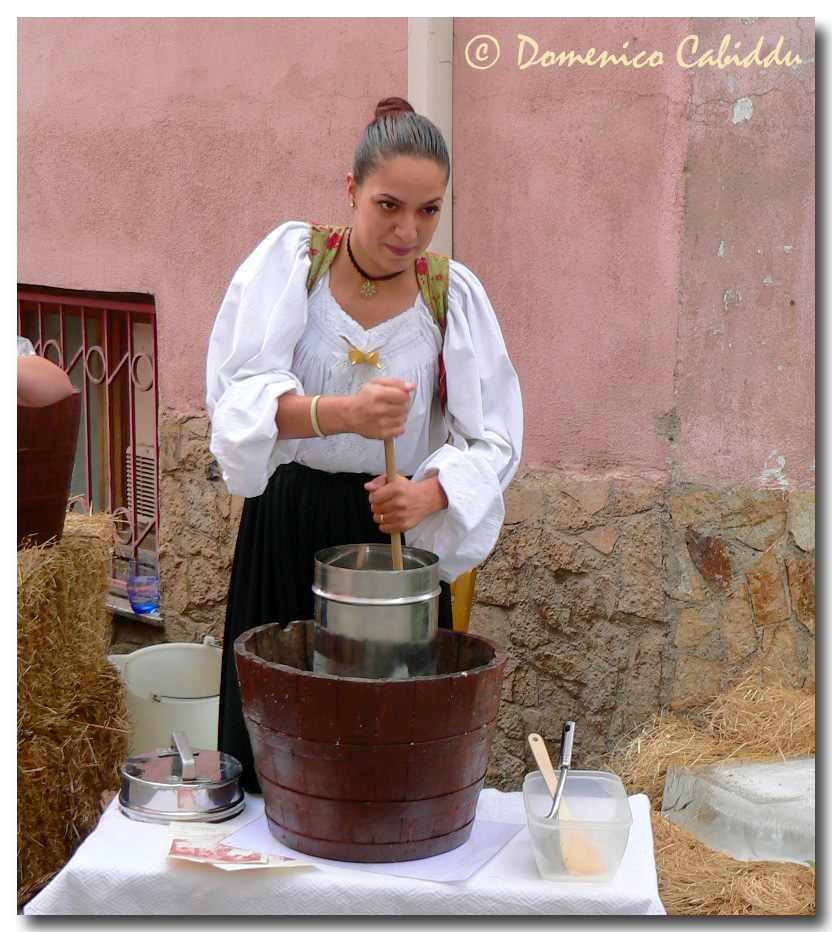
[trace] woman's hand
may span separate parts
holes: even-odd
[[[415,387],[415,383],[407,383],[397,379],[378,377],[366,382],[359,391],[349,399],[349,418],[351,431],[369,439],[386,439],[399,436],[404,433],[406,421],[410,405],[410,394]]]
[[[448,500],[436,476],[416,482],[398,474],[395,479],[388,483],[384,475],[376,477],[363,487],[370,493],[369,500],[375,519],[384,533],[404,532],[414,527],[429,515],[448,507]]]

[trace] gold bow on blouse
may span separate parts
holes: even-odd
[[[371,365],[381,369],[377,348],[365,353],[354,347],[344,338],[350,348],[348,354],[348,358],[353,365],[360,364]]]

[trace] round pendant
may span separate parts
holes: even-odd
[[[360,295],[364,298],[368,299],[374,297],[377,291],[377,287],[375,283],[371,281],[365,280],[360,287]]]

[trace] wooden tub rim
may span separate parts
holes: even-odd
[[[392,682],[401,683],[402,681],[390,677],[376,678],[345,676],[300,669],[291,665],[267,660],[255,654],[244,646],[244,641],[263,630],[280,626],[278,622],[271,622],[247,630],[238,636],[234,642],[235,657],[245,657],[247,662],[252,662],[270,668],[282,669],[295,675],[330,681],[348,682],[359,684]],[[453,631],[452,633],[466,640],[476,640],[483,643],[494,651],[492,658],[486,663],[468,669],[446,673],[411,677],[414,682],[435,682],[455,678],[463,678],[475,673],[479,675],[503,665],[508,661],[508,650],[492,639],[469,632]],[[291,621],[283,631],[296,624],[305,625],[315,624],[312,619]]]

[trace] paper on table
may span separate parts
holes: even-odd
[[[409,878],[446,882],[464,881],[497,854],[500,849],[526,825],[521,824],[494,822],[475,819],[469,839],[462,845],[451,851],[428,858],[392,863],[365,863],[338,861],[302,854],[305,862],[320,865],[374,872]],[[269,830],[266,817],[261,816],[227,837],[226,843],[250,850],[287,857],[297,857],[298,853],[289,848],[276,839]]]
[[[227,844],[227,836],[232,833],[228,827],[220,824],[199,822],[188,823],[170,822],[168,836],[168,857],[205,863],[227,870],[235,870],[257,868],[283,868],[314,867],[309,862],[290,856],[243,849]]]

